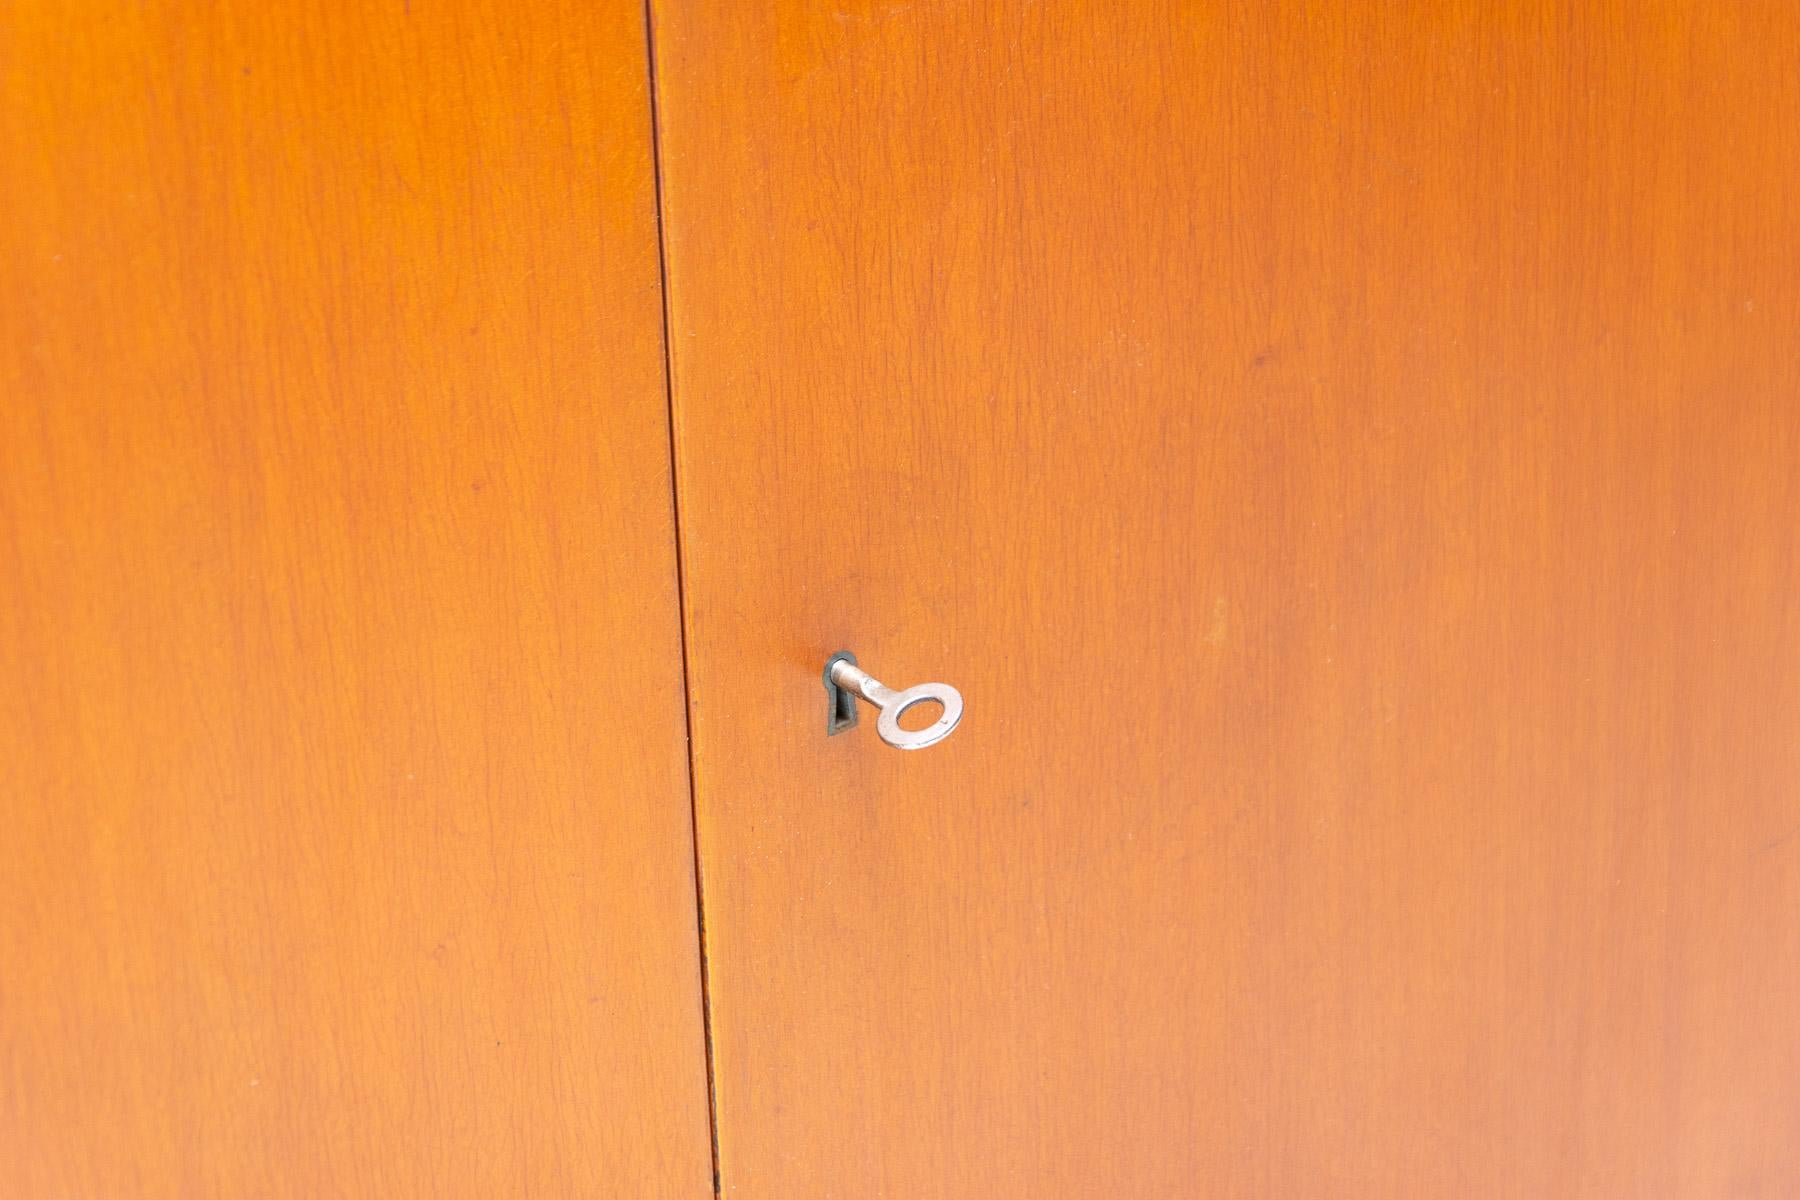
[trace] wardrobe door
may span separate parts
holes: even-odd
[[[1800,1192],[1800,74],[1800,6],[1773,3],[735,4],[655,0],[653,10],[696,781],[721,1179],[730,1197],[1367,1196],[1775,1196]],[[960,688],[967,714],[946,741],[903,755],[862,725],[828,739],[821,667],[840,648],[892,688],[937,679]]]
[[[637,3],[101,4],[12,0],[0,12],[0,1022],[0,1193],[8,1197],[708,1196],[710,1157],[675,571],[644,15]]]

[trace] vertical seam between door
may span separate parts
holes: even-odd
[[[689,649],[687,592],[683,542],[670,293],[653,8],[653,0],[644,0],[643,15],[646,54],[655,218],[661,305],[671,510],[675,549],[684,726],[688,768],[691,828],[712,1187],[715,1200],[722,1194],[710,979],[698,802],[698,783],[694,752],[691,661]]]

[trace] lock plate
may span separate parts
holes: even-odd
[[[827,736],[835,735],[855,727],[858,722],[858,708],[857,697],[849,690],[838,685],[833,676],[833,667],[841,661],[855,667],[858,663],[853,653],[845,651],[832,655],[826,662],[823,675],[824,684],[828,694]]]

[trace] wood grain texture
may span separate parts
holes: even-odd
[[[939,4],[655,1],[655,32],[695,750],[723,1189],[728,1197],[1269,1196],[1768,1196],[1800,1192],[1800,75],[1800,7],[1775,3]],[[840,647],[895,687],[938,677],[963,689],[966,721],[940,748],[902,756],[859,731],[826,741],[819,664]]]
[[[0,1195],[33,1197],[705,1196],[711,1194],[643,12],[633,3],[95,4],[11,0],[0,13],[0,858]]]

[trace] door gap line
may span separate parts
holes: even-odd
[[[682,515],[675,390],[670,277],[667,237],[653,0],[644,0],[643,15],[647,70],[654,204],[660,288],[672,527],[674,539],[684,725],[688,774],[695,899],[712,1183],[715,1200],[722,1195],[719,1129],[710,971],[694,738],[692,661]]]

